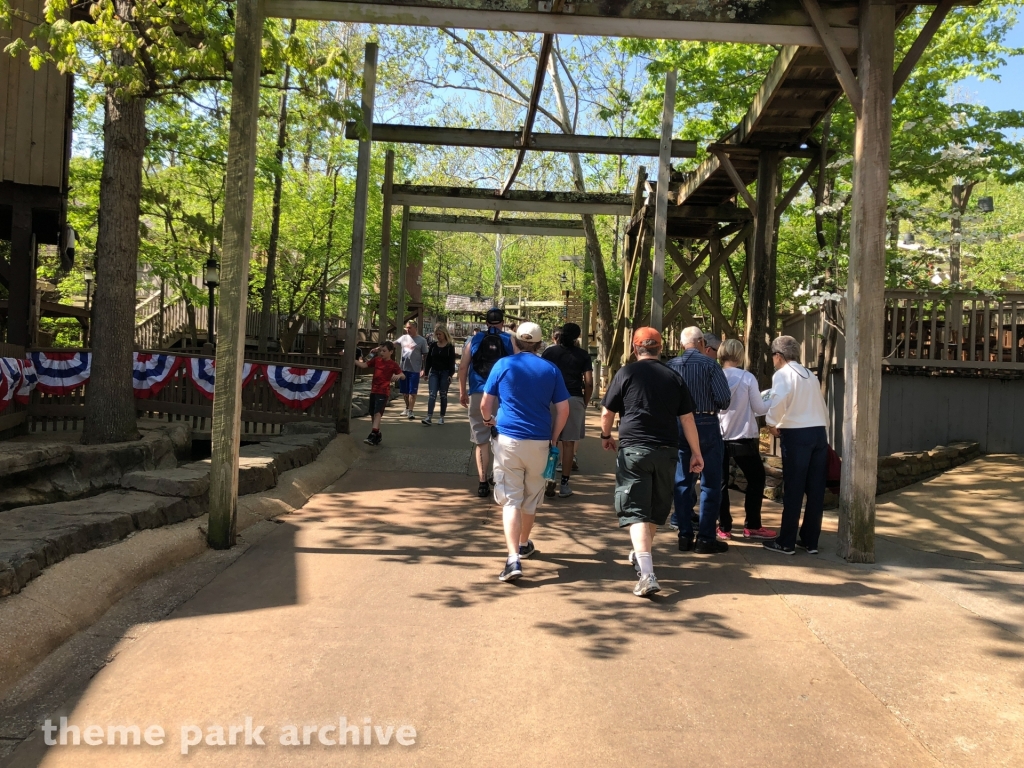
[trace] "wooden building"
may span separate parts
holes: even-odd
[[[73,88],[71,75],[62,75],[53,65],[45,64],[38,70],[32,68],[25,53],[15,58],[0,52],[0,239],[9,242],[6,257],[0,257],[0,283],[8,290],[8,299],[0,304],[0,313],[6,313],[7,343],[26,347],[34,341],[38,318],[44,309],[37,295],[35,276],[38,246],[55,244],[65,260],[69,246],[66,222],[66,205],[71,141]],[[44,11],[44,0],[12,0],[12,28],[0,30],[0,50],[19,37],[32,44],[39,44],[31,35]]]

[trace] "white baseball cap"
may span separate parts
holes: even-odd
[[[543,332],[538,324],[531,322],[525,322],[520,324],[514,333],[515,338],[528,343],[543,341]]]

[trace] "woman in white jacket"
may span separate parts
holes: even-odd
[[[816,555],[822,523],[823,504],[827,477],[827,411],[818,380],[812,372],[796,362],[800,356],[800,344],[792,336],[780,336],[771,344],[772,358],[776,371],[773,377],[772,395],[766,421],[772,434],[780,437],[783,463],[783,512],[780,534],[775,540],[763,543],[765,548],[782,554],[793,555],[797,546]],[[807,499],[803,523],[799,525],[801,507],[805,494]]]
[[[725,446],[723,475],[724,481],[719,514],[719,538],[732,539],[732,520],[728,488],[731,458],[737,465],[746,479],[743,537],[747,539],[760,540],[776,538],[776,531],[762,527],[761,511],[766,478],[759,447],[759,430],[756,419],[767,414],[769,405],[761,396],[756,376],[741,367],[744,359],[744,346],[737,339],[728,339],[718,348],[718,355],[731,391],[730,406],[718,414]]]

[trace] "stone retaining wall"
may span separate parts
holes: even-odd
[[[18,592],[44,569],[70,556],[114,543],[139,531],[176,523],[203,515],[208,511],[210,460],[160,469],[143,469],[119,474],[120,488],[81,499],[21,507],[0,512],[0,597]],[[240,450],[239,495],[252,494],[275,488],[280,473],[310,464],[337,434],[331,425],[284,425],[284,434],[257,444],[246,445]]]
[[[925,451],[896,453],[878,458],[878,480],[876,494],[887,493],[934,476],[980,456],[981,452],[978,442],[959,441]],[[782,457],[762,455],[766,476],[765,498],[775,501],[781,501],[783,493],[782,466]],[[731,462],[729,487],[742,491],[746,490],[746,479],[735,464]],[[826,492],[826,508],[833,508],[838,504],[836,495]]]

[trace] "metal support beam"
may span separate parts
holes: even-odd
[[[564,34],[572,35],[675,40],[690,40],[775,45],[821,46],[820,40],[811,28],[803,25],[683,20],[669,16],[661,18],[630,18],[608,13],[604,15],[583,15],[587,4],[578,4],[576,13],[571,15],[511,10],[480,10],[463,6],[414,6],[388,2],[340,2],[336,0],[268,0],[268,14],[273,17],[380,24],[396,24],[426,27]],[[833,32],[841,46],[856,48],[856,28],[835,28]],[[600,14],[604,6],[594,3]]]
[[[668,214],[668,197],[671,169],[671,143],[675,111],[676,69],[666,72],[666,80],[661,131],[661,139],[656,194],[654,233],[654,257],[652,275],[652,299],[650,319],[650,325],[660,332],[663,328],[665,276],[665,258]]]
[[[397,278],[397,293],[395,325],[397,335],[403,333],[406,308],[406,276],[408,264],[408,238],[410,214],[408,206],[403,206],[401,225],[400,246],[400,260]]]
[[[933,12],[897,69],[893,79],[893,94],[898,93],[908,78],[945,18],[955,5],[956,0],[940,0]]]
[[[378,314],[378,344],[386,339],[389,323],[388,313],[389,307],[390,254],[392,221],[392,196],[394,163],[395,155],[393,150],[387,150],[385,160],[385,175],[382,190],[383,204],[381,250],[380,277],[380,292]]]
[[[360,310],[366,235],[367,212],[371,167],[372,127],[376,81],[378,46],[372,42],[365,45],[361,109],[365,131],[358,148],[353,209],[352,242],[349,273],[349,283],[346,316],[345,343],[343,352],[342,369],[339,379],[338,411],[336,418],[338,433],[350,433],[351,405],[354,385],[355,355],[358,339]]]
[[[220,274],[220,303],[216,331],[218,342],[215,358],[217,374],[215,383],[211,431],[211,464],[207,542],[214,549],[227,549],[235,544],[241,416],[241,398],[251,239],[259,98],[260,57],[263,25],[263,0],[238,0],[235,6],[234,60],[225,187]]]
[[[852,562],[873,562],[875,514],[884,314],[886,213],[889,185],[895,18],[895,6],[875,0],[863,0],[860,26],[859,73],[864,89],[864,101],[855,133],[849,275],[846,305],[846,342],[842,472],[839,515],[838,554]]]
[[[378,142],[492,149],[516,150],[522,147],[521,132],[494,130],[375,123],[373,129],[374,140]],[[659,156],[660,141],[655,139],[566,134],[532,133],[527,137],[526,148],[532,151],[545,152],[640,156]],[[672,143],[672,157],[677,158],[691,158],[696,156],[697,142],[674,139]],[[346,139],[358,140],[358,130],[354,121],[346,124]]]
[[[862,100],[861,88],[857,78],[854,74],[835,32],[830,26],[816,0],[801,0],[801,4],[808,15],[840,83],[850,102],[855,113],[859,118]],[[848,48],[854,48],[854,45],[847,45]]]
[[[584,226],[578,221],[559,219],[504,219],[496,223],[485,217],[438,214],[412,213],[409,218],[410,230],[486,233],[495,234],[530,235],[556,237],[585,237]]]

